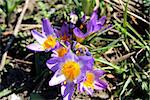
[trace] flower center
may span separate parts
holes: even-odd
[[[81,24],[79,28],[82,29],[84,28],[83,24]]]
[[[57,51],[59,57],[63,57],[67,52],[68,51],[67,48],[63,47],[60,47]]]
[[[60,39],[65,41],[69,41],[69,39],[67,35],[66,36],[66,32],[64,35],[60,36]]]
[[[62,68],[62,72],[66,78],[67,80],[72,81],[74,80],[79,76],[80,72],[80,68],[79,64],[73,61],[68,61],[64,63]]]
[[[84,39],[85,38],[81,38],[76,36],[76,41],[80,43],[82,43]]]
[[[53,48],[56,46],[56,39],[54,38],[55,37],[49,36],[44,42],[42,45],[44,49]]]
[[[93,73],[89,72],[87,72],[86,75],[86,79],[83,84],[85,84],[83,85],[89,88],[94,88],[93,84],[94,80],[95,77]]]

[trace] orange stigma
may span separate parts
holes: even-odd
[[[62,36],[60,36],[60,39],[65,41],[69,41],[69,39],[67,35],[65,34]]]
[[[87,72],[86,75],[86,79],[84,83],[83,82],[84,86],[85,86],[89,88],[94,88],[93,84],[94,80],[95,77],[93,73],[89,72]]]
[[[49,36],[44,42],[42,45],[44,49],[53,48],[56,46],[56,39],[54,38],[55,37]]]
[[[67,48],[63,47],[60,47],[60,48],[56,50],[58,54],[59,57],[63,57],[68,51]]]
[[[64,63],[62,67],[62,72],[66,78],[67,80],[72,81],[74,80],[79,76],[80,72],[80,68],[79,64],[74,61],[68,61]]]

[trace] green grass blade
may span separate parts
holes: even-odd
[[[104,47],[98,48],[91,50],[91,52],[104,50],[105,51],[106,51],[113,47],[118,47],[122,45],[120,44],[116,45],[113,45]]]
[[[105,58],[99,57],[101,58],[95,58],[95,61],[97,61],[105,64],[110,66],[115,69],[118,73],[121,73],[125,70],[116,65],[111,63],[104,59]]]
[[[128,0],[125,7],[125,10],[123,15],[124,19],[123,23],[123,27],[126,27],[127,25],[127,15],[128,13],[127,12],[128,8],[129,0]]]
[[[127,31],[125,28],[121,27],[121,25],[115,21],[114,21],[116,24],[119,29],[120,27],[121,32],[128,36],[132,39],[139,45],[143,48],[145,48],[145,47],[141,42],[128,32]]]
[[[123,88],[120,94],[120,98],[121,100],[121,96],[125,91],[131,81],[132,76],[129,76],[123,87]]]
[[[146,47],[149,52],[150,50],[150,48],[140,35],[129,23],[127,23],[127,27],[140,39]]]

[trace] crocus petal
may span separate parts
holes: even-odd
[[[78,89],[81,93],[85,91],[84,88],[82,81],[80,84],[79,82]]]
[[[70,49],[67,54],[63,57],[63,60],[66,61],[67,60],[78,61],[78,58]]]
[[[87,26],[87,31],[86,36],[88,36],[91,32],[92,34],[94,27],[94,23],[97,21],[91,21],[87,22],[86,28]]]
[[[49,82],[49,86],[52,86],[57,85],[61,83],[66,80],[65,76],[61,74],[60,75],[60,70],[57,70],[54,75]]]
[[[35,30],[32,30],[31,32],[33,36],[36,40],[38,42],[41,44],[43,44],[46,39],[46,37],[42,34],[41,34]]]
[[[87,67],[85,68],[87,69],[92,69],[94,65],[94,60],[92,56],[79,56],[79,62],[83,63],[81,64]]]
[[[86,15],[84,14],[81,19],[82,22],[84,23],[86,20]]]
[[[27,44],[27,48],[34,51],[41,52],[39,51],[44,51],[43,47],[38,43],[33,43],[28,45]]]
[[[65,96],[69,93],[73,93],[71,92],[74,91],[74,83],[72,82],[67,82],[65,86],[65,90],[64,91],[63,96]]]
[[[64,43],[67,47],[69,50],[71,47],[71,46],[70,42],[66,41],[64,41]]]
[[[86,69],[87,69],[85,65],[84,67],[81,67],[81,73],[75,81],[74,79],[74,83],[78,84],[82,82],[84,79],[85,81]],[[80,63],[80,65],[81,65],[81,64]]]
[[[65,83],[62,83],[61,88],[61,94],[63,97],[66,87],[67,86],[63,84]]]
[[[98,19],[98,15],[97,14],[98,10],[95,10],[92,14],[90,20],[95,21]]]
[[[70,94],[67,94],[64,98],[63,96],[63,100],[71,100]]]
[[[54,71],[53,72],[57,71],[59,67],[59,63],[61,59],[57,58],[59,57],[56,57],[52,58],[48,60],[47,60],[46,64],[50,70]]]
[[[95,76],[99,78],[100,77],[104,75],[106,73],[104,71],[100,70],[96,69],[98,70],[94,70],[93,72]]]
[[[85,87],[84,86],[85,91],[90,95],[94,94],[93,93],[93,89]]]
[[[52,51],[53,53],[52,52],[51,57],[58,57],[58,53],[54,50]]]
[[[61,32],[60,30],[54,29],[54,31],[56,35],[57,38],[60,38],[62,33]]]
[[[104,25],[104,24],[106,20],[106,16],[102,16],[96,23],[97,24]]]
[[[108,84],[106,82],[99,80],[95,80],[94,83],[94,88],[98,90],[102,90],[107,88]]]
[[[66,84],[61,86],[61,93],[63,97],[63,100],[71,100],[71,98],[74,92],[74,83],[72,81],[71,83],[70,82],[66,83]]]
[[[76,36],[81,38],[85,38],[87,35],[83,33],[80,29],[76,27],[76,28],[73,29],[73,31],[75,35]]]
[[[44,35],[48,36],[54,33],[54,30],[51,25],[48,19],[42,19],[42,31],[46,34]]]
[[[91,56],[90,50],[89,52],[87,49],[86,54],[87,56]]]
[[[66,33],[66,36],[69,31],[69,28],[67,23],[65,22],[64,22],[61,28],[62,35],[65,35]]]
[[[93,28],[92,33],[94,33],[100,30],[103,26],[101,25],[95,24]]]

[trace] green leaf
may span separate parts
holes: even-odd
[[[131,81],[132,77],[133,76],[129,76],[123,87],[123,88],[120,94],[120,99],[122,95],[124,93],[128,86]]]
[[[123,27],[126,27],[127,21],[127,12],[128,8],[129,0],[128,0],[126,4],[124,14],[123,15],[124,19],[123,23]]]
[[[98,48],[91,50],[92,52],[97,51],[101,51],[102,50],[106,51],[110,49],[110,48],[117,47],[121,46],[121,44],[117,44],[119,45],[113,45],[109,46],[109,45],[105,47]]]
[[[127,22],[127,27],[140,39],[143,43],[149,52],[150,52],[150,48],[147,44],[143,39],[139,33],[128,23]]]
[[[142,44],[144,43],[142,43],[136,38],[127,31],[126,28],[121,27],[121,25],[115,21],[114,21],[118,28],[120,28],[122,33],[123,33],[128,36],[132,39],[139,45],[143,48],[144,48],[146,47]]]
[[[125,70],[116,65],[111,63],[104,59],[105,58],[99,57],[101,58],[95,58],[95,61],[99,61],[100,62],[108,65],[115,69],[117,72],[117,73],[121,73],[125,71]]]

